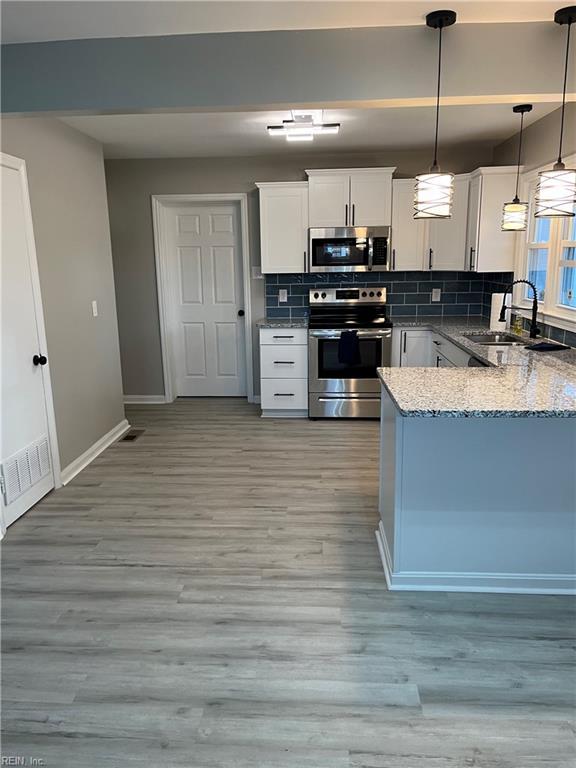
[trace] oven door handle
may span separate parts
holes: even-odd
[[[392,329],[388,329],[376,332],[372,331],[358,331],[357,335],[359,339],[385,339],[390,337],[392,333]],[[308,335],[312,338],[335,339],[340,339],[342,331],[340,331],[310,330]]]

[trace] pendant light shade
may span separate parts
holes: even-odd
[[[513,107],[513,112],[521,115],[520,131],[519,136],[515,195],[511,202],[504,203],[503,210],[501,228],[504,231],[522,231],[526,229],[527,224],[529,204],[526,202],[521,202],[518,196],[519,186],[519,178],[521,162],[522,143],[524,114],[529,112],[533,109],[531,104],[522,104]]]
[[[562,151],[569,58],[571,25],[576,22],[576,5],[558,10],[555,14],[554,21],[560,25],[567,25],[565,61],[559,149],[558,159],[552,170],[540,172],[536,193],[535,210],[535,217],[571,217],[575,216],[576,200],[576,169],[567,169],[562,160]]]
[[[433,162],[429,172],[416,176],[416,180],[414,204],[414,219],[450,218],[452,213],[452,202],[454,186],[454,174],[440,172],[437,160],[439,119],[442,52],[442,29],[452,25],[456,22],[456,12],[447,10],[431,12],[426,17],[427,26],[439,31],[437,83],[436,110],[436,118]]]

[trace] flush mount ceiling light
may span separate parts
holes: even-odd
[[[417,176],[416,181],[414,205],[414,219],[441,218],[450,218],[452,213],[452,203],[454,180],[453,174],[440,172],[437,160],[441,74],[442,50],[442,30],[456,22],[456,12],[448,10],[442,10],[429,13],[426,17],[427,26],[439,31],[437,83],[435,137],[433,162],[429,173]]]
[[[513,112],[521,115],[518,150],[515,196],[511,202],[504,203],[501,228],[504,231],[521,231],[526,230],[529,204],[526,202],[521,202],[518,196],[521,158],[523,127],[524,114],[530,112],[533,108],[531,104],[521,104],[513,107]]]
[[[576,169],[566,169],[562,159],[562,151],[564,124],[570,41],[571,26],[576,20],[576,5],[555,11],[554,21],[560,25],[567,25],[567,30],[565,60],[559,148],[558,159],[552,170],[540,172],[536,195],[535,217],[571,217],[575,216],[576,194]]]
[[[323,122],[323,110],[291,110],[292,119],[283,121],[281,125],[274,125],[266,127],[270,136],[281,136],[285,137],[287,141],[313,141],[316,135],[338,134],[340,127],[340,123],[327,123]]]

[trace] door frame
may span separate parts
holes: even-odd
[[[164,385],[164,400],[169,403],[175,401],[175,375],[169,340],[173,331],[172,314],[169,310],[170,302],[168,253],[165,214],[167,209],[189,203],[222,203],[226,202],[239,204],[240,236],[242,255],[242,277],[245,320],[245,345],[246,389],[248,402],[254,402],[253,346],[252,341],[252,314],[250,284],[250,254],[248,230],[248,193],[215,193],[213,194],[169,194],[151,196],[157,288]]]
[[[50,355],[47,342],[38,265],[33,225],[30,195],[27,178],[27,170],[25,160],[0,151],[0,161],[2,165],[17,171],[20,176],[25,220],[25,235],[28,246],[29,262],[39,344],[48,358],[48,364],[42,367],[43,387],[47,418],[48,437],[50,446],[52,467],[55,489],[62,487],[60,457],[59,452],[50,365]],[[3,513],[0,517],[0,534],[4,533]]]

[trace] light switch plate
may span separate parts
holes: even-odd
[[[98,317],[98,307],[97,302],[98,301],[94,300],[92,302],[92,311],[93,317]]]
[[[287,292],[288,294],[287,289],[280,289],[278,293],[278,299],[279,303],[283,303],[287,302],[288,297]]]
[[[433,288],[435,289],[432,289],[431,301],[434,302],[439,302],[441,299],[441,289],[437,288]]]

